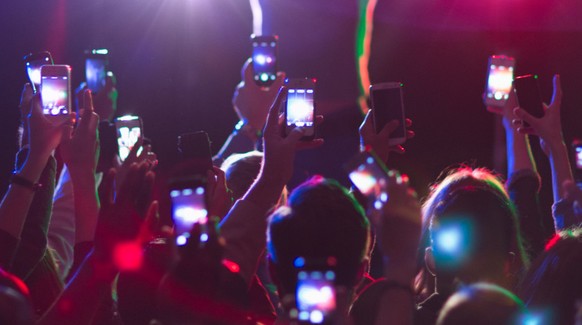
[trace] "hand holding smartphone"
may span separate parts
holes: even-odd
[[[54,124],[60,124],[68,121],[72,106],[71,101],[71,83],[70,85],[71,69],[69,65],[43,65],[40,70],[41,79],[40,84],[43,115]]]
[[[494,55],[489,58],[487,83],[484,101],[486,106],[493,107],[504,107],[509,97],[510,91],[511,93],[514,75],[515,59],[511,57],[500,55]]]
[[[261,36],[251,35],[251,41],[253,50],[252,55],[252,65],[254,73],[254,79],[256,84],[262,87],[268,87],[277,79],[277,49],[278,35]]]
[[[301,140],[312,140],[315,136],[315,89],[316,79],[303,78],[305,79],[286,79],[285,84],[288,89],[285,105],[285,135],[287,135],[294,129],[298,127],[302,128],[304,130],[304,134]]]
[[[391,133],[389,143],[389,145],[398,145],[404,143],[406,140],[406,130],[404,109],[403,100],[403,84],[399,82],[388,82],[384,83],[376,84],[370,86],[370,92],[372,108],[372,112],[374,120],[374,125],[376,133],[380,133],[384,126],[393,120],[398,120],[399,124],[398,129]]]
[[[124,162],[137,142],[143,135],[143,123],[141,119],[137,116],[126,115],[115,119],[115,124],[117,132],[118,153],[121,161]]]
[[[368,151],[364,151],[353,158],[345,167],[348,172],[350,180],[358,190],[360,192],[367,198],[369,203],[376,209],[380,209],[388,199],[388,170],[386,167],[375,155]]]

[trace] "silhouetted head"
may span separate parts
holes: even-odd
[[[516,211],[500,180],[490,172],[484,169],[461,168],[452,172],[434,187],[423,208],[423,221],[429,230],[430,246],[427,256],[427,265],[436,276],[438,285],[445,285],[454,280],[469,283],[484,281],[495,283],[509,288],[516,284],[516,276],[527,264],[520,236]]]
[[[544,252],[534,260],[522,283],[520,290],[520,296],[532,311],[538,314],[545,324],[573,324],[575,319],[577,304],[582,304],[582,228],[574,228],[557,233],[554,238],[549,241]]]
[[[334,180],[327,180],[320,177],[315,177],[296,188],[290,195],[288,205],[280,208],[271,215],[268,230],[268,250],[272,276],[278,287],[280,297],[293,293],[297,283],[297,275],[299,270],[294,264],[297,257],[302,257],[308,265],[311,261],[324,261],[330,258],[334,261],[336,276],[335,284],[351,290],[360,280],[364,270],[364,262],[369,243],[369,223],[362,208],[347,190]]]
[[[240,199],[245,194],[257,177],[260,171],[263,157],[263,153],[256,151],[252,151],[244,153],[230,155],[222,164],[221,168],[226,174],[227,187],[232,191],[234,200]]]
[[[524,304],[513,294],[507,290],[495,285],[483,283],[478,283],[462,288],[448,299],[441,311],[438,318],[437,325],[463,325],[467,324],[476,325],[488,325],[492,324],[505,325],[522,324],[518,322],[526,316]]]

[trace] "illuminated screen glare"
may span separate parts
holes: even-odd
[[[349,173],[349,177],[352,182],[358,189],[364,195],[376,198],[381,197],[386,191],[387,184],[386,179],[386,174],[382,168],[378,166],[372,157],[368,157],[365,162],[359,165],[356,169]]]
[[[493,98],[496,100],[507,100],[512,86],[513,78],[513,68],[499,65],[490,65],[490,71],[488,81],[488,85],[487,98]]]
[[[298,275],[298,282],[296,296],[298,315],[299,320],[306,321],[315,324],[323,323],[325,317],[335,310],[336,306],[336,297],[333,281],[336,275],[331,271],[324,273],[316,271],[310,272],[301,271]]]
[[[205,190],[203,186],[197,187],[171,190],[170,195],[172,202],[172,214],[178,243],[185,238],[184,234],[188,234],[196,223],[205,224],[207,220],[207,213],[205,202]]]
[[[68,78],[65,76],[43,76],[42,81],[41,94],[43,106],[43,114],[52,116],[65,115],[69,115],[68,101],[69,103],[68,94]]]
[[[264,82],[274,81],[276,78],[276,42],[253,42],[253,56],[254,80]]]
[[[122,161],[126,159],[134,146],[137,142],[141,135],[141,128],[138,126],[122,126],[118,128],[118,138],[119,156]]]
[[[43,65],[51,64],[50,63],[50,59],[47,57],[43,59],[31,61],[26,63],[26,67],[29,79],[34,85],[36,90],[40,86],[41,80],[41,74],[40,70]]]
[[[90,90],[94,92],[98,92],[104,87],[106,78],[106,65],[104,60],[102,59],[88,58],[86,61],[86,79],[87,85]]]
[[[576,147],[576,165],[578,169],[582,169],[582,147]]]
[[[306,127],[312,127],[314,123],[314,89],[288,89],[287,106],[287,126]]]

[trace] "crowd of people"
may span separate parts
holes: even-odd
[[[77,95],[78,109],[63,123],[54,124],[43,115],[40,96],[27,83],[21,93],[21,149],[17,154],[11,182],[0,204],[0,324],[444,324],[582,324],[582,190],[576,187],[561,129],[560,114],[562,95],[559,75],[554,76],[554,94],[542,118],[535,118],[519,107],[513,92],[503,108],[488,108],[492,113],[501,115],[506,135],[508,166],[507,179],[485,168],[464,167],[447,169],[422,200],[409,185],[409,177],[392,170],[384,174],[385,196],[381,204],[329,178],[314,175],[288,193],[286,186],[292,177],[296,152],[322,146],[324,139],[303,140],[304,129],[299,126],[286,135],[281,110],[287,93],[282,72],[268,88],[254,83],[250,58],[243,68],[243,79],[237,88],[232,102],[241,122],[214,159],[215,166],[203,171],[208,217],[193,226],[185,242],[177,243],[174,229],[160,223],[161,201],[170,197],[153,199],[157,158],[151,146],[141,137],[123,163],[110,148],[110,123],[115,114],[117,93],[113,76],[109,74],[104,88],[97,94],[81,87]],[[541,181],[528,142],[538,137],[552,168],[554,229],[545,229],[538,196]],[[369,152],[385,163],[393,153],[403,153],[402,147],[389,145],[390,136],[400,122],[392,121],[376,134],[371,109],[359,129],[362,152]],[[369,273],[372,253],[381,256],[382,278],[373,278]],[[413,139],[412,121],[406,119],[407,139]],[[326,123],[323,116],[317,116],[316,124]]]

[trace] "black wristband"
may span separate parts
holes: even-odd
[[[34,192],[38,191],[42,188],[42,184],[38,183],[34,183],[31,181],[19,175],[15,172],[14,171],[11,178],[10,183],[13,184],[28,188],[29,189]]]

